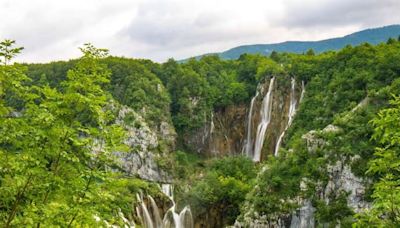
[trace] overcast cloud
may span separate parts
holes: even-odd
[[[28,62],[44,62],[78,57],[80,53],[77,48],[88,41],[99,47],[109,48],[112,55],[140,58],[149,58],[156,61],[164,61],[170,57],[180,59],[211,52],[219,52],[243,44],[282,42],[288,40],[316,40],[345,35],[362,29],[400,23],[400,0],[242,0],[113,0],[0,0],[0,39],[13,39],[26,48],[18,60]]]

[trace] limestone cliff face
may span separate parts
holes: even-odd
[[[194,132],[184,136],[185,144],[191,149],[199,153],[202,153],[208,156],[219,156],[240,154],[242,149],[243,141],[245,134],[246,106],[242,104],[241,105],[229,106],[224,109],[211,114],[210,120],[200,129]]]
[[[252,110],[250,104],[242,104],[233,106],[229,106],[224,109],[215,112],[211,114],[209,120],[202,128],[195,132],[188,134],[183,137],[185,144],[194,151],[210,156],[218,156],[246,154],[246,145],[249,141],[251,145],[251,151],[253,151],[258,127],[261,121],[262,105],[269,88],[270,79],[267,79],[258,85],[257,94],[254,99]],[[279,137],[286,128],[289,119],[288,115],[292,96],[298,106],[302,89],[301,82],[295,82],[294,95],[291,88],[291,79],[286,77],[276,78],[271,95],[271,120],[267,128],[261,154],[261,160],[265,159],[269,154],[273,154]],[[251,124],[250,131],[247,130]]]
[[[123,171],[130,176],[137,176],[143,179],[159,182],[171,182],[171,178],[168,173],[161,169],[156,161],[166,154],[174,149],[176,134],[172,125],[166,122],[162,122],[157,129],[151,129],[142,116],[133,110],[125,106],[122,106],[119,111],[117,123],[124,127],[127,132],[127,137],[124,143],[129,147],[129,151],[125,152],[115,152],[120,159],[120,164]],[[165,145],[167,148],[161,148],[161,144]]]

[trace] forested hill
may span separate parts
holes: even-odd
[[[213,55],[179,64],[172,59],[162,64],[146,60],[111,57],[105,49],[98,49],[89,44],[81,48],[83,56],[79,59],[41,64],[9,64],[22,48],[14,47],[15,41],[6,40],[0,43],[0,227],[154,227],[169,227],[183,220],[185,225],[175,227],[298,227],[400,227],[400,63],[400,38],[376,45],[347,46],[336,52],[296,54],[292,53],[278,53],[268,56],[246,54],[235,60],[226,60]]]
[[[318,53],[331,50],[338,50],[348,45],[358,45],[366,42],[372,44],[377,44],[385,41],[390,38],[397,38],[400,34],[400,25],[392,25],[378,28],[368,29],[357,32],[341,37],[317,41],[288,41],[280,43],[268,44],[259,44],[238,46],[220,53],[211,53],[219,55],[222,59],[238,59],[243,53],[254,54],[270,55],[273,51],[280,52],[305,53],[307,50],[312,49]]]

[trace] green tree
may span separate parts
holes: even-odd
[[[376,118],[372,122],[375,127],[375,131],[373,138],[381,144],[381,147],[377,148],[375,154],[375,158],[370,161],[368,172],[379,177],[379,179],[374,185],[374,191],[371,197],[374,199],[372,208],[363,213],[358,215],[358,222],[354,225],[357,227],[362,227],[372,225],[379,227],[400,227],[400,140],[400,121],[400,97],[397,96],[391,101],[392,107],[381,110]]]
[[[16,41],[7,39],[1,42],[0,43],[0,57],[4,57],[2,58],[4,59],[0,60],[0,64],[2,61],[4,65],[7,65],[12,58],[13,58],[20,53],[23,49],[23,47],[13,47],[14,44],[15,46],[15,42]]]
[[[10,66],[6,65],[0,68],[0,78],[2,82],[10,80],[12,84],[2,84],[2,89],[9,90],[11,86],[23,101],[23,106],[20,110],[2,103],[0,121],[0,219],[4,227],[17,226],[79,226],[95,225],[94,215],[109,219],[116,207],[108,207],[112,199],[112,192],[107,190],[107,186],[113,186],[115,172],[110,172],[110,167],[114,164],[112,152],[121,146],[121,142],[123,135],[121,128],[113,124],[114,120],[111,110],[106,106],[110,101],[110,97],[102,88],[103,84],[108,83],[110,72],[102,65],[97,62],[107,54],[107,50],[95,48],[87,43],[81,51],[85,54],[79,61],[76,67],[68,72],[67,80],[62,85],[62,91],[48,87],[27,87],[22,84],[26,77],[19,65]]]
[[[315,54],[314,50],[312,49],[308,49],[306,53],[306,55],[310,56],[314,56]]]
[[[270,58],[275,61],[278,62],[279,62],[279,54],[274,50],[273,50],[270,55]]]
[[[397,41],[393,38],[390,38],[387,40],[387,44],[395,44],[396,42]]]
[[[229,224],[233,224],[240,211],[239,209],[245,199],[246,195],[251,189],[256,172],[255,167],[251,160],[246,157],[239,156],[235,157],[227,157],[220,159],[214,159],[208,167],[208,170],[204,177],[194,185],[192,189],[186,194],[185,199],[195,210],[195,216],[200,216],[209,213],[209,216],[221,217],[218,226],[224,226]]]

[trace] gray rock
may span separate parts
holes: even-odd
[[[170,182],[172,178],[164,171],[160,169],[156,161],[161,155],[158,153],[153,153],[159,145],[159,140],[156,132],[150,128],[142,116],[141,116],[133,110],[125,106],[120,109],[117,120],[117,123],[124,127],[127,132],[127,137],[124,143],[129,147],[129,152],[115,152],[120,161],[121,167],[128,176],[138,176],[143,179],[159,182]],[[166,122],[162,122],[160,126],[160,134],[165,137],[164,140],[170,140],[172,144],[175,139],[175,133],[172,127]],[[128,124],[124,119],[129,115],[130,122]]]

